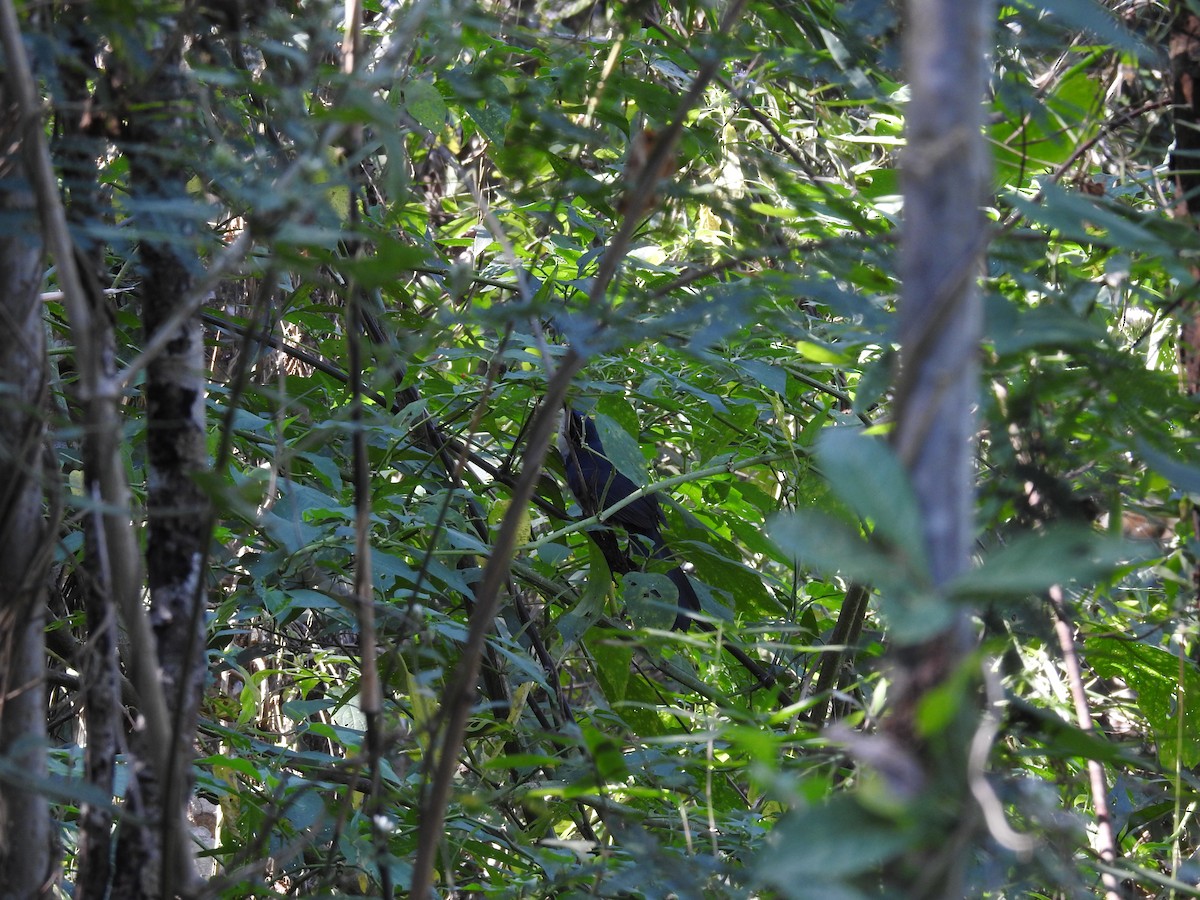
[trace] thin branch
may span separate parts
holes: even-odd
[[[368,455],[367,434],[363,427],[363,379],[362,346],[364,339],[362,290],[352,276],[346,286],[346,333],[349,367],[351,434],[353,461],[355,554],[353,587],[360,645],[360,705],[366,720],[365,753],[371,789],[366,804],[381,893],[384,900],[393,900],[394,888],[388,856],[389,817],[385,813],[381,773],[384,748],[383,727],[383,702],[378,663],[378,636],[376,627],[372,570],[371,523],[372,473]],[[364,50],[362,0],[345,0],[342,72],[352,80]],[[350,194],[350,227],[354,231],[362,201],[361,167]],[[349,129],[347,142],[352,153],[357,154],[362,142],[363,130],[360,124]],[[365,256],[366,248],[356,241],[349,246],[351,257]]]
[[[1082,675],[1082,668],[1074,637],[1074,631],[1066,609],[1061,588],[1056,585],[1049,590],[1049,600],[1054,613],[1056,635],[1060,645],[1069,688],[1075,709],[1077,724],[1082,732],[1091,733],[1094,729]],[[1108,802],[1108,791],[1103,765],[1095,759],[1088,759],[1089,782],[1093,811],[1096,821],[1096,848],[1101,861],[1108,866],[1114,866],[1116,861],[1116,844]],[[1101,877],[1107,900],[1121,900],[1122,895],[1118,878],[1109,869],[1101,869]]]
[[[862,584],[850,584],[842,604],[836,624],[828,642],[827,653],[822,656],[813,693],[817,701],[808,714],[809,721],[817,725],[823,724],[828,714],[832,693],[838,674],[853,657],[868,606],[870,590]]]
[[[565,536],[585,530],[591,526],[604,523],[622,509],[643,497],[665,491],[677,485],[697,481],[720,474],[734,474],[757,466],[791,458],[790,452],[759,455],[748,459],[733,459],[656,481],[641,487],[592,516],[571,521],[569,525],[544,535],[519,547],[525,553],[556,541]]]
[[[455,460],[464,453],[468,462],[500,483],[510,487],[515,484],[516,478],[470,448],[470,443],[451,436],[426,412],[421,421],[413,426],[414,431],[421,427],[428,432],[429,439],[423,443],[425,448],[435,455],[440,455],[448,473],[455,470]],[[249,336],[261,345],[268,346],[349,386],[352,378],[346,371],[330,362],[323,356],[274,335],[261,334],[251,326],[230,321],[209,312],[202,312],[203,320],[214,327],[244,336]],[[419,399],[414,388],[406,388],[402,393],[403,402],[389,402],[384,395],[367,389],[366,385],[359,385],[362,396],[382,408],[397,414],[408,404]],[[566,511],[536,494],[530,501],[552,517],[564,521],[571,519]],[[368,315],[366,319],[369,325],[372,318]]]
[[[570,383],[586,362],[575,350],[570,350],[547,386],[545,399],[533,421],[520,476],[515,486],[481,582],[476,591],[475,604],[469,622],[467,639],[459,662],[446,684],[440,705],[441,717],[445,721],[440,734],[433,737],[425,771],[433,773],[421,805],[421,821],[416,859],[413,864],[412,898],[422,900],[431,896],[433,859],[441,840],[446,806],[473,699],[474,685],[478,677],[486,639],[493,626],[502,585],[506,582],[525,508],[541,475],[542,468]]]
[[[1070,156],[1047,177],[1047,183],[1058,183],[1081,158],[1097,144],[1118,128],[1149,112],[1171,106],[1170,101],[1165,100],[1149,101],[1136,109],[1127,109],[1099,127],[1093,137],[1077,146]],[[1022,211],[1014,211],[996,228],[996,236],[1008,233],[1026,217]],[[1040,203],[1045,197],[1045,189],[1041,188],[1031,199],[1031,203]]]
[[[1006,818],[1003,805],[986,776],[987,761],[1000,726],[1000,717],[996,711],[1004,699],[996,669],[986,661],[981,667],[987,695],[987,705],[972,739],[968,759],[968,784],[981,812],[990,834],[1002,846],[1018,855],[1023,861],[1028,859],[1036,845],[1032,836],[1015,831]]]

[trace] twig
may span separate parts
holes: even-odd
[[[224,277],[237,270],[253,247],[254,240],[269,232],[296,213],[295,203],[290,203],[266,221],[250,225],[215,258],[204,275],[179,303],[175,311],[146,343],[141,353],[130,362],[120,375],[119,386],[123,388],[134,382],[138,373],[163,351],[178,329],[198,312]],[[314,157],[339,141],[353,123],[335,122],[327,127],[310,147],[310,153],[299,155],[272,185],[272,192],[281,196],[311,167]],[[376,69],[383,71],[392,71],[396,61],[415,37],[421,33],[420,23],[431,0],[418,0],[411,5],[398,7],[397,15],[404,13],[408,18],[406,27],[395,30],[401,37],[377,60]],[[4,0],[6,8],[11,8],[12,0]],[[60,283],[63,263],[60,259]]]
[[[731,459],[702,468],[661,479],[637,489],[594,515],[585,518],[573,520],[567,525],[521,546],[521,551],[528,552],[552,543],[565,536],[583,531],[594,525],[603,524],[621,510],[643,497],[659,493],[677,485],[701,480],[715,475],[735,473],[788,458],[791,454],[781,453],[771,453],[744,459]]]
[[[836,624],[828,642],[827,652],[821,660],[816,684],[813,693],[817,701],[808,714],[809,721],[818,726],[824,724],[828,711],[836,677],[847,661],[852,660],[862,627],[869,600],[869,590],[866,586],[856,583],[850,585],[843,602]]]
[[[1082,676],[1082,669],[1074,638],[1073,630],[1064,602],[1061,587],[1054,585],[1048,592],[1049,600],[1054,613],[1056,635],[1060,645],[1069,688],[1074,704],[1078,727],[1085,733],[1091,733],[1094,729]],[[1091,758],[1087,761],[1093,810],[1097,825],[1095,842],[1100,861],[1110,867],[1116,864],[1116,845],[1108,803],[1108,791],[1103,765],[1097,760]],[[1121,900],[1119,881],[1112,871],[1101,869],[1101,877],[1107,900]]]
[[[362,291],[352,276],[346,286],[346,334],[351,394],[350,408],[354,495],[354,595],[360,643],[360,702],[366,720],[365,751],[370,788],[366,806],[382,899],[393,900],[394,888],[388,856],[389,818],[385,813],[381,774],[383,750],[383,704],[378,662],[378,640],[373,599],[371,528],[371,470],[368,456],[367,435],[363,427],[363,384],[362,343],[364,339]],[[355,76],[358,61],[363,57],[363,0],[345,0],[342,72],[351,79]],[[351,231],[357,223],[362,190],[361,177],[352,184],[349,209]],[[356,153],[362,142],[362,126],[358,124],[350,129],[346,141]],[[348,244],[349,256],[355,258],[365,255],[367,249],[355,241]]]

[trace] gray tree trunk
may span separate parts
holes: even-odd
[[[986,43],[992,5],[982,0],[910,0],[905,37],[906,67],[912,94],[907,110],[907,148],[903,162],[905,207],[902,240],[901,366],[895,446],[909,470],[924,516],[925,536],[935,584],[944,584],[966,569],[973,536],[975,426],[973,408],[979,397],[978,356],[982,325],[982,307],[976,283],[986,239],[983,207],[987,191],[988,156],[982,133]]]
[[[933,583],[940,588],[968,569],[974,532],[975,430],[974,409],[979,393],[978,355],[982,326],[982,308],[977,282],[987,234],[984,214],[989,168],[983,117],[991,4],[982,0],[909,0],[904,40],[906,72],[912,93],[907,109],[907,146],[903,162],[905,207],[901,250],[902,300],[900,308],[901,365],[896,394],[897,419],[893,445],[907,469],[918,500]],[[885,727],[900,749],[922,769],[927,791],[938,794],[947,815],[928,827],[924,849],[908,860],[905,876],[921,872],[921,897],[961,898],[965,853],[946,854],[947,846],[968,846],[975,816],[966,785],[968,741],[977,716],[968,703],[945,732],[930,742],[916,726],[915,716],[922,699],[949,679],[964,664],[972,638],[965,608],[951,626],[918,645],[898,648],[895,656],[893,703]]]

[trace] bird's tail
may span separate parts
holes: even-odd
[[[676,588],[679,611],[672,627],[677,631],[687,631],[694,619],[687,612],[699,612],[701,608],[698,596],[689,578],[681,565],[677,565],[665,574]],[[660,533],[656,533],[651,536],[652,543],[651,556],[656,559],[673,561],[678,559],[668,546]]]

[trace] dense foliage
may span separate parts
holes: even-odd
[[[88,3],[30,8],[21,28],[49,109],[48,138],[78,246],[104,296],[119,371],[146,348],[139,288],[147,243],[165,240],[190,262],[206,340],[208,470],[195,475],[212,507],[205,590],[208,673],[195,737],[193,817],[214,896],[407,895],[442,722],[480,578],[519,474],[531,418],[569,348],[587,358],[569,402],[592,417],[621,473],[661,490],[669,547],[688,564],[708,627],[673,632],[674,593],[661,562],[642,572],[612,572],[550,452],[487,645],[434,864],[446,897],[850,897],[923,891],[909,854],[943,810],[898,794],[878,725],[892,687],[886,652],[936,632],[963,602],[975,610],[980,650],[920,711],[929,741],[958,709],[985,701],[965,775],[980,812],[943,856],[966,859],[970,896],[1091,896],[1108,870],[1131,896],[1198,895],[1200,729],[1195,624],[1195,400],[1180,388],[1176,330],[1197,286],[1194,225],[1171,214],[1168,12],[1160,3],[1004,5],[996,12],[986,135],[994,152],[978,428],[978,568],[948,592],[925,592],[910,540],[916,511],[901,469],[872,435],[892,428],[904,115],[900,7],[884,0],[753,3],[730,25],[706,2],[368,4],[358,62],[343,65],[342,9],[284,0],[271,4]],[[50,574],[49,791],[61,828],[64,896],[74,881],[79,808],[98,801],[82,770],[81,683],[90,636],[79,600],[89,514],[70,315],[51,270],[43,309],[51,345],[53,495],[65,504]],[[181,53],[182,117],[153,154],[173,176],[149,192],[130,188],[140,106],[122,92],[158,77],[173,49]],[[146,508],[147,417],[134,372],[120,407],[135,526]],[[598,270],[625,222],[635,228],[616,278],[597,296]],[[379,745],[367,753],[364,703],[377,677],[383,701]],[[1101,864],[1095,822],[1111,814],[1118,856]],[[1092,732],[1079,727],[1070,687],[1078,659]],[[1087,762],[1101,762],[1109,810],[1099,810]],[[680,102],[711,60],[716,70],[693,105]],[[354,600],[363,583],[373,591],[373,623]],[[659,146],[677,119],[683,130],[675,148]]]

